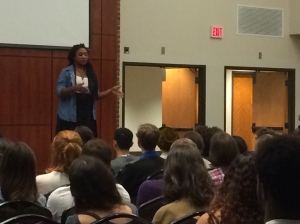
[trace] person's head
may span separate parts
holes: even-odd
[[[276,218],[292,219],[299,220],[300,218],[300,171],[299,167],[300,161],[300,141],[299,137],[289,136],[277,136],[267,140],[256,150],[255,165],[258,174],[259,192],[263,196],[266,212],[270,216],[265,219],[273,218],[276,212]]]
[[[293,134],[294,136],[298,136],[299,138],[300,134],[300,126],[299,124],[295,130],[294,130]]]
[[[81,139],[82,139],[83,145],[88,141],[94,138],[94,134],[92,130],[86,126],[80,125],[82,126],[78,126],[73,130],[76,132],[80,135]]]
[[[70,166],[74,159],[78,158],[81,154],[82,141],[79,134],[77,132],[68,130],[63,130],[65,131],[60,131],[54,138],[53,142],[52,143],[52,162],[51,166],[47,170],[47,172],[55,171],[68,173]]]
[[[70,185],[71,192],[74,198],[76,208],[80,211],[93,210],[110,210],[116,205],[121,204],[121,197],[119,193],[116,188],[115,180],[112,174],[104,163],[99,159],[94,157],[88,156],[82,156],[75,160],[72,164],[69,175]]]
[[[239,154],[233,161],[226,172],[223,183],[220,187],[216,196],[212,202],[209,211],[210,216],[209,220],[209,224],[214,224],[213,218],[211,216],[217,212],[217,211],[221,210],[221,217],[222,223],[228,223],[259,224],[263,224],[263,213],[258,200],[256,192],[257,175],[255,170],[254,163],[254,154]]]
[[[240,136],[232,136],[236,143],[238,147],[240,155],[241,154],[242,154],[248,151],[248,148],[246,143],[244,139]]]
[[[255,150],[257,150],[263,143],[265,141],[269,139],[271,139],[275,137],[275,135],[267,134],[262,134],[264,135],[260,135],[256,140],[255,146]]]
[[[162,151],[167,153],[168,151],[169,153],[170,148],[174,141],[175,141],[180,138],[179,137],[176,131],[173,129],[169,127],[164,126],[160,128],[159,127],[160,135],[159,140],[157,145],[161,150]]]
[[[112,158],[112,149],[109,145],[108,143],[103,140],[96,138],[95,139],[89,140],[83,147],[82,151],[82,155],[91,156],[99,159],[108,167],[110,167],[111,162]]]
[[[211,139],[210,149],[209,153],[209,157],[212,164],[216,167],[228,167],[230,164],[235,158],[239,153],[237,145],[234,139],[228,134],[224,132],[217,132]]]
[[[194,206],[199,207],[206,207],[210,202],[213,196],[212,183],[206,168],[205,167],[202,157],[195,143],[189,139],[183,138],[175,141],[172,145],[165,163],[164,174],[164,179],[165,183],[164,188],[164,195],[167,200],[171,202],[177,200],[184,199],[188,199]]]
[[[202,154],[204,147],[204,141],[202,137],[198,132],[194,131],[189,131],[191,132],[188,132],[182,137],[187,138],[193,141],[196,145],[201,154]]]
[[[0,179],[1,191],[3,196],[6,201],[19,200],[36,201],[37,199],[36,173],[35,169],[36,167],[35,161],[35,157],[30,147],[26,144],[22,142],[16,143],[10,143],[3,155],[2,161],[0,167]]]
[[[154,151],[159,139],[160,135],[159,129],[154,125],[152,124],[147,123],[145,124],[140,125],[137,131],[136,136],[138,140],[138,145],[145,151]]]
[[[195,127],[194,131],[198,132],[203,138],[204,142],[204,148],[202,154],[203,157],[208,158],[209,156],[210,144],[212,136],[217,133],[223,131],[219,128],[214,126],[215,127],[208,127],[205,125],[199,125]]]
[[[133,134],[129,129],[125,128],[119,128],[115,131],[114,135],[114,139],[113,142],[114,148],[122,150],[130,151],[129,150],[133,144]]]
[[[257,139],[261,136],[266,134],[275,135],[276,135],[276,132],[273,130],[269,128],[265,127],[261,127],[259,128],[255,131],[256,139]]]
[[[85,66],[88,62],[88,53],[87,49],[84,44],[76,44],[69,50],[68,59],[70,65],[72,64],[81,66]]]

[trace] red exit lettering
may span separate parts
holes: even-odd
[[[222,38],[223,36],[223,28],[221,27],[217,27],[213,26],[211,29],[211,37],[214,38]]]

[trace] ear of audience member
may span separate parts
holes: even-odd
[[[51,192],[57,188],[65,185],[69,183],[68,173],[71,165],[74,159],[78,158],[81,154],[82,148],[81,150],[82,141],[78,133],[74,131],[65,130],[58,133],[55,137],[52,143],[52,159],[51,166],[46,170],[47,174],[39,175],[36,179],[39,193],[44,194]]]
[[[91,129],[86,126],[80,125],[82,126],[78,126],[73,130],[79,134],[82,140],[83,145],[88,141],[94,138],[95,137],[93,131]]]
[[[165,163],[164,176],[164,196],[169,203],[158,210],[153,219],[153,224],[162,223],[169,223],[181,217],[196,211],[207,209],[213,196],[212,183],[204,164],[202,157],[195,143],[189,139],[183,138],[174,142]]]
[[[119,128],[115,131],[113,143],[114,150],[115,148],[117,158],[113,159],[111,162],[111,166],[114,172],[115,176],[117,176],[118,172],[125,166],[129,163],[131,163],[139,159],[139,157],[130,154],[129,151],[133,144],[133,134],[129,129],[125,128]]]
[[[238,147],[240,155],[241,154],[246,153],[248,151],[248,147],[244,139],[240,136],[232,136],[236,143]]]
[[[231,163],[236,157],[239,153],[237,145],[234,139],[228,134],[224,132],[221,132],[217,133],[212,137],[211,142],[209,154],[210,156],[210,160],[212,164],[216,168],[210,171],[209,172],[210,175],[214,183],[215,188],[218,188],[223,181],[226,170]]]
[[[222,184],[214,198],[207,213],[198,220],[197,224],[213,224],[217,223],[230,224],[263,224],[263,212],[258,200],[256,192],[257,175],[254,166],[254,154],[249,154],[245,155],[241,154],[235,159],[229,167],[226,173],[223,184]]]
[[[175,141],[180,138],[179,137],[176,131],[170,127],[164,126],[160,128],[159,127],[160,135],[159,140],[157,145],[161,150],[162,152],[161,157],[164,159],[166,159],[168,155],[170,148],[174,141]]]
[[[113,176],[105,164],[100,159],[89,156],[83,156],[74,161],[71,167],[69,176],[70,180],[70,186],[71,192],[74,198],[76,209],[82,212],[90,212],[102,218],[108,215],[116,213],[133,213],[132,209],[126,205],[122,204],[122,200],[120,195],[116,188],[115,181]],[[67,223],[89,223],[96,220],[92,216],[81,214],[71,216],[67,219]]]
[[[195,127],[194,131],[198,132],[203,138],[204,142],[204,148],[202,154],[203,157],[208,159],[209,157],[210,144],[212,136],[217,133],[223,131],[219,128],[214,126],[215,127],[208,127],[205,125],[199,125]]]
[[[138,144],[142,151],[142,156],[141,154],[140,159],[133,163],[127,165],[118,173],[117,180],[129,193],[132,201],[135,205],[137,193],[141,183],[147,179],[147,177],[160,170],[163,169],[164,159],[160,158],[159,154],[155,150],[156,145],[157,145],[160,135],[159,129],[154,125],[148,123],[139,126],[138,130],[136,135],[138,139]]]
[[[205,146],[204,145],[204,141],[202,137],[198,132],[194,131],[189,131],[191,132],[188,132],[182,137],[187,138],[193,141],[197,146],[197,147],[201,154],[202,155],[203,150]],[[204,163],[206,168],[209,169],[211,169],[211,165],[210,161],[206,160],[208,159],[203,158]]]
[[[257,150],[255,160],[255,166],[258,174],[259,190],[259,194],[261,197],[265,210],[265,221],[269,223],[276,223],[272,220],[281,220],[281,223],[300,223],[300,178],[299,180],[300,172],[299,166],[300,162],[300,140],[298,137],[290,136],[277,136],[263,142],[263,143]]]
[[[22,142],[14,143],[10,142],[7,147],[3,155],[3,156],[0,168],[0,179],[1,189],[0,198],[0,202],[8,201],[23,200],[28,201],[37,202],[45,207],[46,202],[46,198],[43,196],[38,194],[36,182],[35,178],[36,176],[35,170],[36,168],[36,164],[35,157],[30,147],[26,144]]]

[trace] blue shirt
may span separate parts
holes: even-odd
[[[57,96],[59,96],[58,113],[59,118],[66,121],[71,122],[76,122],[77,118],[76,109],[76,97],[75,93],[72,94],[68,96],[63,97],[61,96],[61,92],[62,88],[67,88],[75,85],[76,84],[75,79],[76,79],[73,65],[70,65],[62,70],[58,78],[56,89]],[[93,108],[93,117],[96,121],[96,108],[95,103],[94,101]]]
[[[160,155],[155,151],[147,151],[143,153],[142,153],[140,157],[140,158],[153,157],[157,157]]]

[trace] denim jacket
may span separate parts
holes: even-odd
[[[76,112],[76,96],[74,92],[72,95],[66,96],[65,97],[61,96],[61,92],[62,88],[67,88],[71,86],[75,85],[75,74],[73,65],[70,65],[62,70],[58,78],[56,89],[57,96],[59,97],[58,111],[58,115],[60,119],[70,122],[76,122],[77,117]],[[96,121],[96,106],[94,101],[93,110],[93,116]]]

